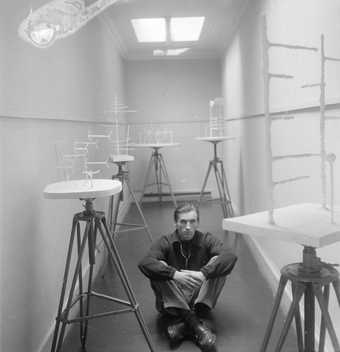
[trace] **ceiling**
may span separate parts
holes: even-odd
[[[131,60],[146,60],[158,58],[152,55],[154,49],[170,49],[187,47],[191,50],[173,58],[179,59],[206,58],[216,58],[221,56],[228,45],[236,30],[241,16],[249,0],[122,0],[107,9],[103,14],[102,18],[106,24],[110,27],[111,31],[119,45],[120,50],[124,58]],[[131,24],[130,19],[135,18],[171,17],[173,16],[177,17],[194,16],[206,16],[199,42],[155,43],[138,43]]]

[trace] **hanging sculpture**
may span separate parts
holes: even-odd
[[[27,18],[25,18],[19,27],[18,32],[21,38],[39,48],[46,48],[50,46],[58,39],[64,38],[74,33],[107,8],[117,2],[119,0],[98,0],[86,7],[85,0],[54,0],[32,12],[32,9]]]

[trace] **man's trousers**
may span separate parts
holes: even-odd
[[[199,289],[194,290],[188,287],[184,287],[183,285],[179,285],[173,280],[155,281],[151,281],[151,285],[156,297],[156,309],[161,313],[166,313],[171,311],[171,308],[175,308],[185,310],[190,310],[198,303],[202,303],[210,308],[214,307],[225,283],[226,276],[205,280]]]

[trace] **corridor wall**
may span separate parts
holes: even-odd
[[[110,109],[116,94],[124,102],[123,69],[122,58],[106,25],[99,17],[71,37],[58,41],[49,49],[38,49],[21,40],[17,34],[18,25],[28,13],[32,4],[38,6],[38,1],[22,7],[23,2],[11,1],[1,3],[0,23],[4,25],[5,32],[0,34],[1,69],[0,100],[0,184],[1,276],[1,351],[48,351],[59,298],[68,242],[73,214],[82,210],[79,200],[47,200],[43,198],[43,189],[48,184],[60,180],[56,166],[55,146],[56,140],[86,139],[89,128],[96,128],[100,122],[109,121],[104,111]],[[108,150],[98,151],[98,160],[105,160]],[[111,177],[113,170],[107,169],[101,173],[101,177]],[[106,202],[97,200],[96,207],[105,210]]]

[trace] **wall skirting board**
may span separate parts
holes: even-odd
[[[174,195],[178,201],[198,201],[200,196],[200,191],[177,191],[179,192],[174,191]],[[158,194],[156,193],[151,193],[147,192],[149,193],[145,193],[143,198],[143,202],[158,202],[159,198]],[[167,201],[172,202],[172,200],[171,196],[169,192],[163,192],[162,195],[162,201]],[[212,200],[212,191],[204,191],[202,199],[205,200]],[[139,191],[134,191],[140,195],[141,195],[142,191],[141,190]]]

